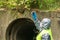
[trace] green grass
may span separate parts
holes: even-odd
[[[37,1],[29,0],[24,0],[26,1],[22,0],[13,0],[3,1],[1,0],[0,3],[0,8],[3,8],[4,7],[12,9],[13,8],[17,8],[18,5],[20,9],[22,5],[23,6],[27,8],[28,9],[33,8],[37,8],[41,10],[53,10],[59,8],[60,8],[60,0],[35,0]]]

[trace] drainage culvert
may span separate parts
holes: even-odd
[[[33,37],[35,36],[35,32],[33,31],[35,28],[34,22],[30,19],[28,18],[19,18],[21,19],[17,19],[10,23],[6,31],[6,40],[34,40]]]

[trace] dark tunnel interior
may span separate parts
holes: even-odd
[[[17,19],[11,22],[8,27],[6,31],[6,40],[36,40],[34,38],[36,34],[33,30],[36,30],[34,22],[30,19],[28,18],[21,18]]]

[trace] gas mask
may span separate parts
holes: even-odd
[[[44,18],[41,22],[40,27],[42,27],[44,29],[49,29],[51,24],[51,20],[47,18]]]

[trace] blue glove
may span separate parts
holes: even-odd
[[[31,12],[33,20],[36,21],[37,19],[37,15],[35,11],[32,11],[32,14]]]

